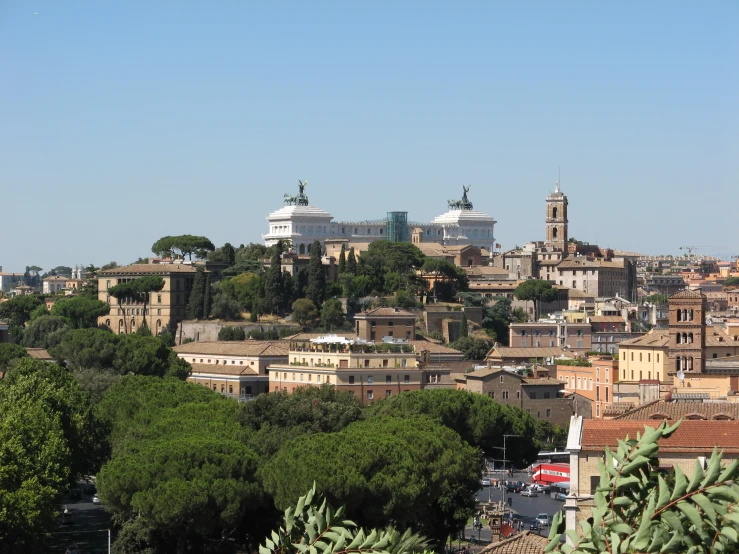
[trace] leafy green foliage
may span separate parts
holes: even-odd
[[[723,286],[725,288],[734,287],[739,286],[739,277],[729,277],[724,281]]]
[[[330,502],[346,504],[347,516],[373,527],[383,527],[389,523],[400,530],[415,529],[442,545],[450,534],[463,526],[474,510],[482,463],[478,450],[464,443],[456,433],[426,417],[411,416],[402,418],[376,417],[354,423],[339,432],[302,436],[285,443],[276,455],[260,469],[265,489],[272,495],[278,508],[287,508],[298,494],[315,481]]]
[[[30,314],[41,304],[40,300],[34,296],[26,295],[14,297],[4,302],[0,303],[0,320],[4,320],[8,322],[9,326],[9,331],[17,343],[21,343],[23,336],[23,327],[30,318]]]
[[[84,296],[62,298],[56,301],[51,310],[51,315],[61,317],[67,319],[71,328],[76,329],[97,327],[98,318],[107,315],[110,310],[110,306],[106,303],[96,299],[91,299]]]
[[[642,303],[662,304],[666,304],[668,301],[668,295],[664,294],[653,294],[641,298]],[[726,286],[725,282],[723,286]]]
[[[336,299],[327,299],[321,307],[320,314],[321,324],[323,328],[330,331],[331,330],[340,329],[344,321],[344,314],[342,305],[340,301]]]
[[[128,335],[116,335],[107,330],[97,329],[76,329],[65,334],[58,346],[51,349],[50,354],[62,364],[75,371],[90,369],[110,369],[121,375],[130,374],[159,376],[171,376],[183,379],[189,374],[190,366],[183,360],[177,357],[173,350],[158,338],[150,336]]]
[[[326,277],[322,262],[322,247],[319,241],[315,240],[311,246],[310,260],[308,266],[308,280],[304,291],[305,297],[309,299],[318,307],[326,297]]]
[[[432,282],[431,292],[438,300],[445,301],[452,301],[461,292],[466,290],[468,286],[468,280],[465,273],[462,269],[447,261],[433,258],[428,258],[424,262],[420,273]]]
[[[414,415],[426,415],[458,433],[468,444],[479,448],[485,456],[498,458],[503,444],[503,435],[522,435],[507,442],[507,457],[515,467],[524,467],[536,460],[539,449],[534,437],[536,436],[536,420],[529,414],[514,406],[502,406],[486,396],[461,390],[447,389],[414,391],[380,400],[368,409],[370,415],[391,415],[397,417],[410,417]]]
[[[251,435],[250,444],[254,450],[267,457],[272,456],[287,440],[303,435],[335,432],[343,429],[351,423],[363,418],[363,407],[361,401],[352,393],[338,391],[330,385],[324,385],[320,387],[301,387],[291,394],[284,392],[275,392],[258,396],[244,406],[238,417],[241,425],[256,432]]]
[[[558,551],[567,554],[605,552],[638,553],[685,552],[691,553],[736,552],[739,533],[739,460],[734,460],[727,466],[722,465],[722,455],[715,448],[704,469],[697,459],[691,478],[687,477],[678,465],[671,474],[659,468],[659,439],[668,437],[679,427],[680,421],[671,426],[664,422],[657,428],[645,426],[643,434],[621,441],[615,452],[605,449],[605,462],[599,461],[600,482],[594,494],[595,505],[592,510],[592,522],[582,521],[580,535],[574,529],[566,532],[573,545],[560,544],[562,516],[560,512],[553,520],[547,552]]]
[[[325,554],[407,554],[425,551],[427,544],[424,538],[408,530],[402,534],[392,528],[365,530],[360,528],[351,520],[343,519],[345,507],[334,510],[325,500],[321,501],[316,492],[315,482],[307,494],[299,498],[295,507],[288,507],[285,512],[282,526],[272,533],[259,548],[259,554],[311,554],[319,551]]]
[[[277,246],[273,251],[269,268],[265,274],[264,283],[264,296],[265,304],[270,313],[281,313],[285,305],[285,295],[281,262],[282,241],[278,241]]]
[[[220,341],[242,341],[246,339],[246,333],[242,327],[234,326],[224,326],[219,330],[217,339]]]
[[[221,289],[223,293],[238,301],[245,310],[252,311],[255,299],[260,299],[263,295],[264,283],[263,278],[255,273],[249,272],[245,272],[232,278],[226,279],[221,282]]]
[[[298,324],[304,326],[310,324],[317,319],[319,313],[313,301],[307,298],[301,298],[292,303],[292,317]]]
[[[469,326],[466,314],[463,313],[460,322],[459,339],[466,338],[469,336]],[[481,357],[476,359],[482,359]]]
[[[217,550],[229,544],[226,538],[237,531],[241,536],[255,533],[261,525],[260,512],[265,510],[263,494],[255,478],[257,455],[247,447],[243,428],[236,422],[235,415],[240,408],[238,403],[226,399],[204,387],[179,381],[126,376],[109,390],[100,406],[102,411],[111,421],[113,456],[98,474],[97,482],[99,493],[122,528],[123,541],[136,541],[138,548],[154,546],[165,552],[205,551],[206,545]]]
[[[28,354],[25,349],[21,346],[9,343],[0,343],[0,370],[6,370],[14,366],[20,358],[28,357]]]
[[[206,296],[207,280],[204,270],[202,268],[198,268],[189,297],[188,305],[186,309],[186,315],[188,319],[202,319],[208,315],[204,312]]]
[[[488,352],[492,346],[492,341],[465,336],[449,344],[449,346],[464,353],[464,360],[484,360]]]
[[[55,347],[60,343],[64,336],[70,329],[69,321],[65,318],[51,315],[43,315],[32,320],[27,326],[25,330],[22,344],[26,347],[47,349]]]
[[[551,283],[545,280],[533,279],[525,281],[518,285],[514,291],[515,298],[526,301],[533,301],[536,307],[541,302],[547,303],[552,302],[557,299],[557,289],[553,288]]]
[[[166,236],[161,238],[152,245],[152,252],[159,256],[171,256],[175,255],[183,258],[187,255],[191,261],[193,253],[197,257],[202,258],[206,256],[207,252],[211,252],[216,249],[212,242],[204,236],[182,235],[178,236]]]

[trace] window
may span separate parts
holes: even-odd
[[[502,394],[502,398],[504,399],[508,399],[509,397],[509,392],[507,391],[503,391]]]
[[[639,360],[641,363],[642,359],[642,353],[639,353]]]
[[[163,295],[159,294],[157,296],[157,303],[161,303],[162,301],[162,296]]]
[[[529,398],[533,400],[537,399],[537,394],[536,392],[532,392],[529,394]]]
[[[596,418],[599,418],[600,416],[600,404],[597,404],[596,407]]]
[[[490,391],[488,394],[491,399],[495,399],[495,391]]]
[[[385,393],[385,397],[387,398],[391,397],[391,390],[386,390]]]
[[[596,401],[599,402],[600,400],[600,388],[598,385],[596,388]]]
[[[521,347],[527,347],[527,342],[526,340],[522,340],[521,343]]]
[[[386,375],[386,384],[390,384],[392,383],[392,379],[391,375]]]
[[[367,379],[367,384],[373,384],[373,376],[368,376]]]
[[[517,391],[516,394],[516,398],[519,399],[520,399],[521,392],[519,391]]]
[[[593,380],[591,377],[589,380],[589,390],[593,390]]]
[[[502,374],[500,377],[500,381],[502,384],[504,380],[504,376]]]
[[[410,378],[409,380],[409,375],[404,375],[404,384],[409,384]]]
[[[550,392],[544,392],[543,394],[543,398],[545,399],[549,399],[550,397]]]
[[[373,400],[373,391],[369,390],[368,392],[367,390],[367,400]]]
[[[606,386],[605,389],[605,401],[608,402],[609,402],[609,387]]]
[[[631,361],[634,361],[634,354],[635,353],[631,352]]]
[[[596,382],[600,382],[600,369],[598,366],[596,369]]]
[[[353,376],[349,376],[349,384],[355,384],[355,377]]]
[[[546,417],[549,418],[551,417],[551,409],[546,409]]]

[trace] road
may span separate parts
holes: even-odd
[[[524,529],[528,530],[529,524],[539,513],[547,513],[551,521],[553,515],[563,507],[563,502],[555,500],[550,496],[541,494],[535,497],[528,497],[493,487],[484,487],[476,495],[477,500],[481,502],[496,501],[511,499],[511,510],[516,518],[521,519],[524,524]],[[490,528],[485,526],[479,531],[470,526],[466,526],[465,531],[465,537],[473,537],[484,542],[489,542],[492,538]],[[514,473],[512,477],[506,477],[510,480],[530,482],[530,476],[526,473]],[[548,527],[538,531],[542,535],[548,535],[549,531]],[[493,479],[502,478],[496,475]]]
[[[59,524],[52,536],[52,547],[50,552],[59,553],[64,553],[68,547],[74,544],[78,546],[80,554],[102,554],[108,552],[108,534],[107,529],[111,527],[109,516],[101,505],[91,503],[92,495],[83,494],[80,501],[71,501],[66,495],[62,500],[62,506],[66,505],[72,517],[73,524]]]

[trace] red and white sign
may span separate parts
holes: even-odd
[[[569,464],[544,463],[533,466],[532,483],[545,484],[562,483],[570,481],[570,469]]]

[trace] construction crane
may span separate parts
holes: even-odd
[[[687,251],[689,256],[692,256],[694,251],[695,251],[702,247],[694,246],[682,246],[678,249],[682,251],[685,250]]]

